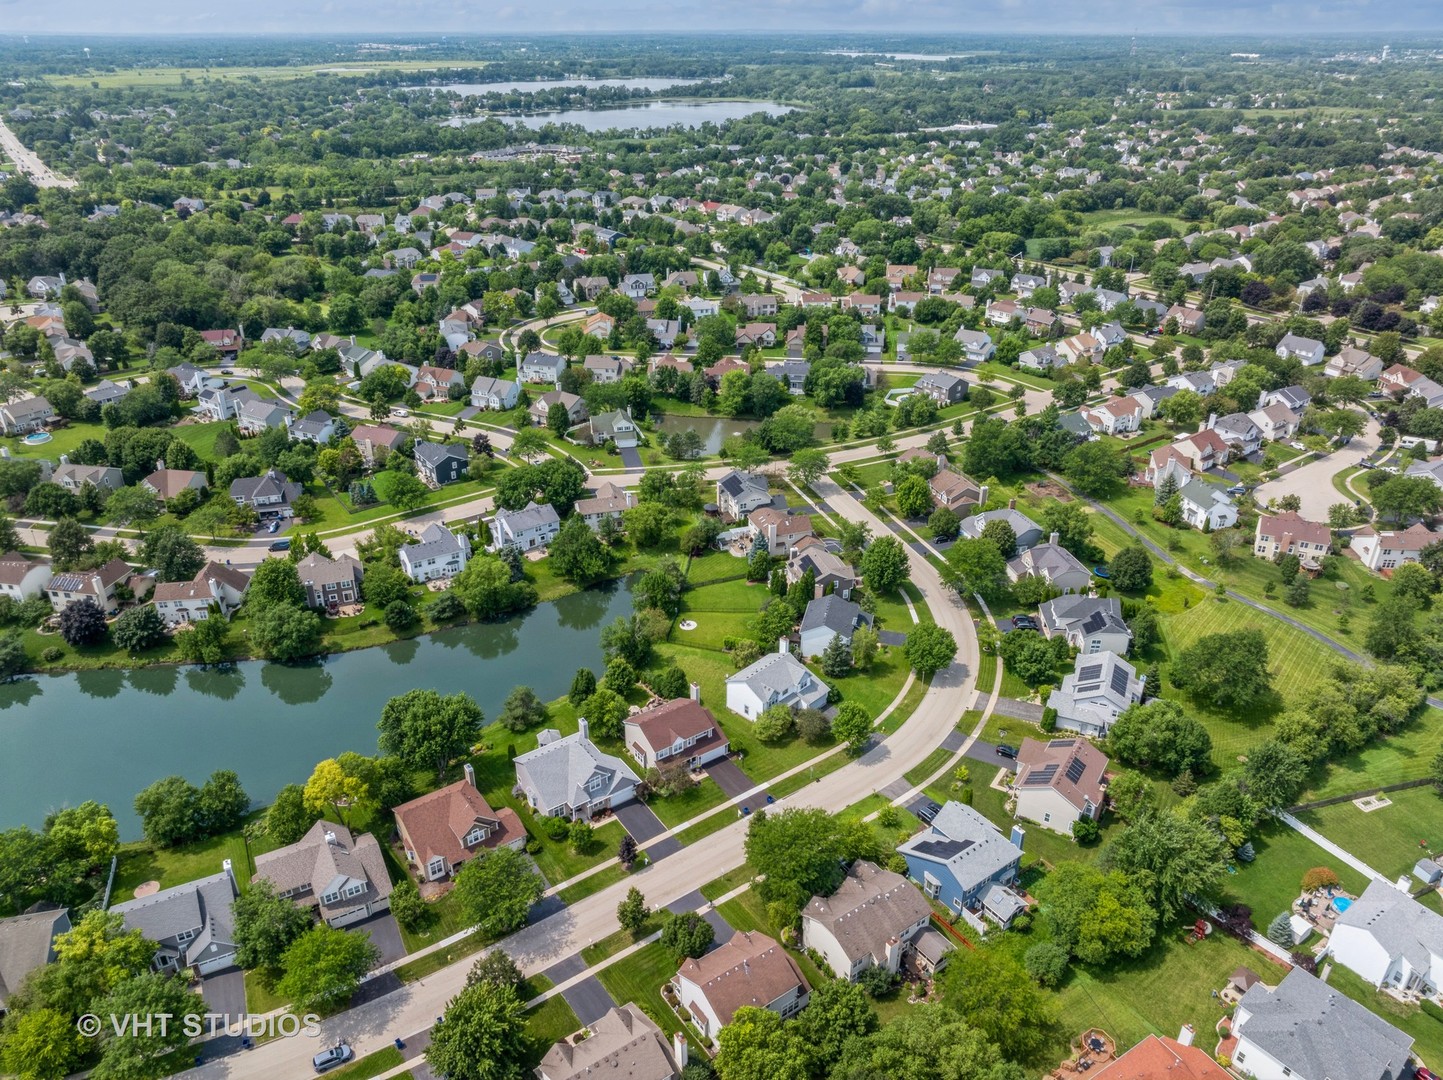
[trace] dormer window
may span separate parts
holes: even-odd
[[[180,943],[190,942],[196,935],[196,930],[192,929],[189,929],[178,932],[175,936],[176,941]]]

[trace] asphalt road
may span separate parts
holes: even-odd
[[[21,172],[28,176],[38,187],[44,188],[51,187],[72,188],[76,186],[76,181],[59,175],[49,168],[35,153],[25,146],[9,127],[0,120],[0,147]]]

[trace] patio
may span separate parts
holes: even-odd
[[[1051,1074],[1052,1080],[1072,1080],[1077,1077],[1089,1075],[1091,1068],[1108,1064],[1115,1056],[1116,1044],[1112,1037],[1101,1029],[1093,1028],[1083,1033],[1074,1043],[1074,1057],[1064,1063]]]

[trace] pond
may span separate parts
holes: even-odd
[[[529,684],[544,701],[564,697],[579,666],[601,670],[600,628],[632,610],[628,582],[571,595],[506,621],[455,628],[389,645],[337,654],[315,664],[291,667],[250,660],[222,670],[172,666],[82,672],[22,679],[0,689],[0,830],[23,824],[39,827],[48,811],[94,799],[111,806],[124,840],[139,837],[139,824],[131,804],[136,793],[160,777],[179,773],[198,785],[216,768],[234,769],[256,804],[269,803],[284,784],[305,781],[316,762],[348,750],[374,755],[380,711],[389,697],[416,688],[469,693],[493,721],[512,687]]]
[[[759,426],[761,421],[710,416],[694,416],[671,414],[664,414],[656,424],[657,441],[675,433],[693,429],[702,437],[704,455],[715,455],[720,453],[724,440],[734,434],[743,435]],[[820,443],[831,439],[832,423],[817,423],[814,428],[814,436]]]
[[[598,132],[616,129],[648,129],[678,126],[696,127],[706,123],[718,123],[759,113],[777,116],[793,111],[793,107],[773,102],[706,101],[696,102],[665,101],[649,101],[630,106],[567,109],[522,115],[505,114],[454,118],[441,122],[446,126],[459,127],[495,119],[534,129],[550,124],[574,124],[589,132]]]
[[[453,93],[462,96],[483,96],[489,94],[526,94],[558,89],[570,89],[581,90],[603,87],[654,92],[678,86],[694,85],[705,80],[694,78],[640,77],[636,78],[621,78],[507,81],[480,83],[457,83],[426,87],[411,87],[407,89],[427,89],[437,92]]]

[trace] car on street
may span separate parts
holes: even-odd
[[[288,551],[291,546],[291,538],[282,538],[271,543],[268,547],[268,551],[279,552]]]
[[[315,1055],[312,1062],[314,1070],[318,1074],[324,1073],[343,1065],[354,1057],[354,1050],[346,1042],[341,1042]]]
[[[1017,748],[1007,744],[998,744],[995,748],[995,752],[998,756],[1012,759],[1016,759],[1018,753]]]

